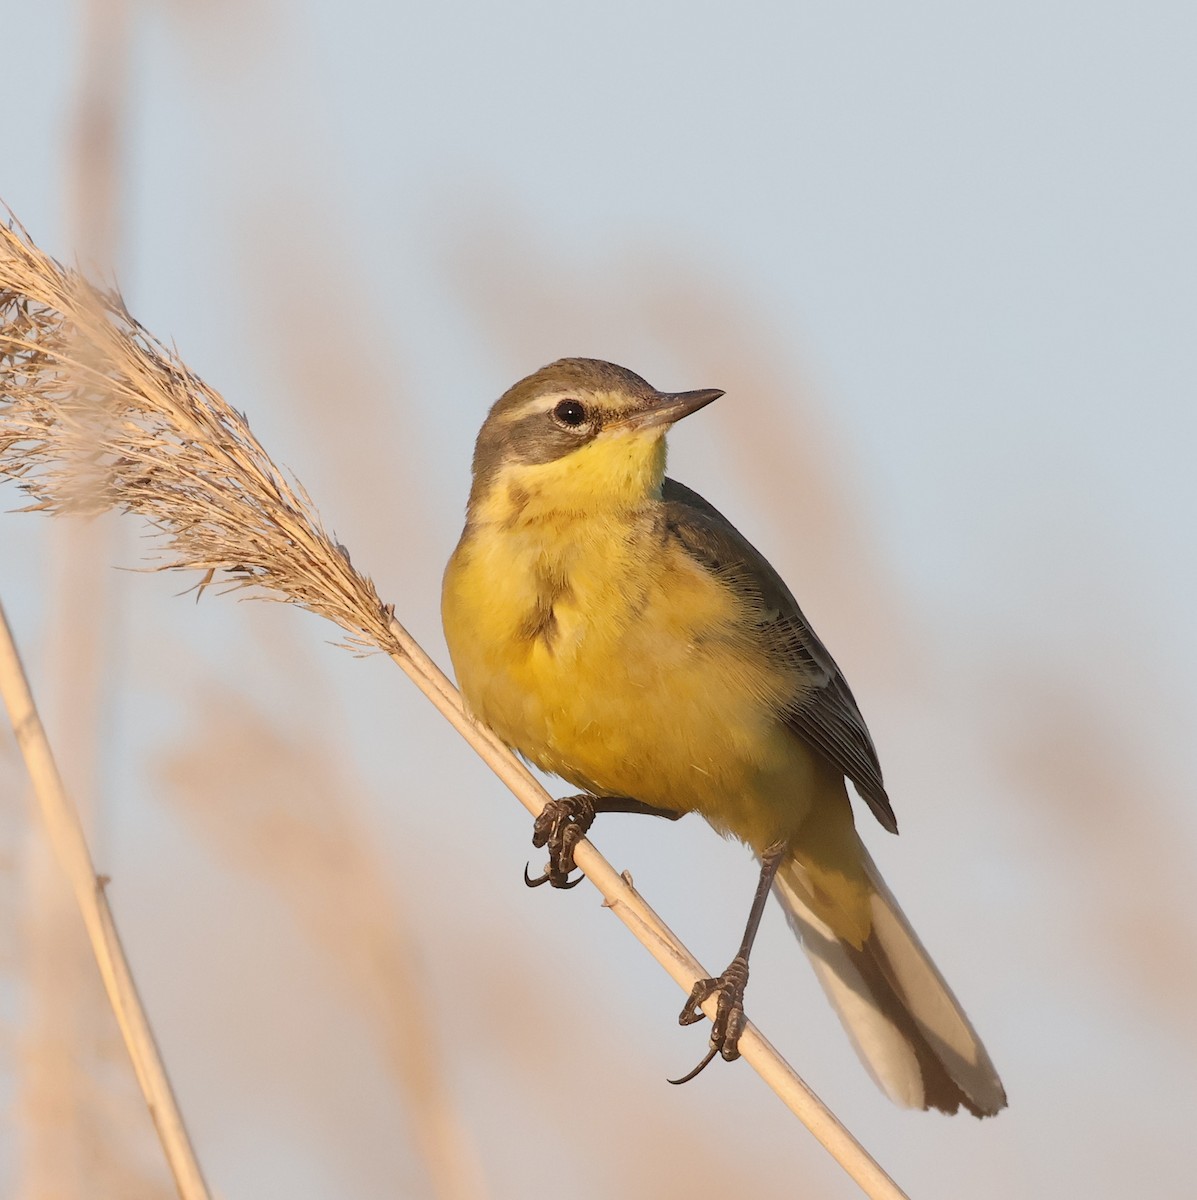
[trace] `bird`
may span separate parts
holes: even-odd
[[[696,811],[719,833],[748,845],[760,863],[760,875],[741,946],[723,974],[696,982],[678,1019],[684,1025],[700,1021],[705,1000],[717,998],[708,1049],[685,1083],[714,1059],[738,1058],[751,948],[770,892],[776,896],[866,1069],[890,1100],[906,1107],[993,1116],[1007,1104],[1003,1085],[978,1035],[899,907],[856,830],[848,783],[886,831],[898,832],[874,744],[847,681],[774,568],[712,504],[666,474],[666,431],[725,394],[719,388],[661,393],[629,369],[592,358],[562,358],[514,383],[491,407],[476,439],[464,529],[443,575],[442,616],[446,642],[467,709],[528,762],[582,790],[550,802],[535,822],[532,841],[550,852],[545,874],[527,883],[572,887],[573,851],[599,813],[630,812],[674,819]]]

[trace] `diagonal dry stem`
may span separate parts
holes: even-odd
[[[369,579],[354,569],[344,548],[327,536],[305,491],[275,466],[240,415],[129,315],[118,295],[99,292],[37,250],[23,231],[0,228],[0,476],[11,475],[32,498],[31,508],[60,514],[100,504],[147,517],[161,533],[167,561],[159,569],[203,571],[202,587],[217,579],[267,598],[298,604],[339,624],[357,649],[380,649],[393,658],[532,814],[538,814],[550,796],[496,736],[469,716],[456,689],[383,604]],[[896,1200],[904,1194],[759,1033],[749,1024],[740,1044],[742,1054],[869,1196]],[[574,857],[611,908],[687,993],[707,973],[635,891],[588,842],[581,842]],[[87,453],[80,453],[79,429],[88,430]],[[86,475],[86,493],[77,484]]]
[[[39,716],[3,608],[0,603],[0,691],[32,781],[57,858],[71,882],[106,990],[182,1200],[207,1200],[208,1193],[118,935],[104,890],[104,881],[95,871],[77,810],[66,793]]]

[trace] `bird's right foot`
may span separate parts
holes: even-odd
[[[538,848],[546,847],[550,856],[543,875],[534,879],[530,877],[525,866],[525,883],[531,888],[547,883],[556,888],[572,888],[582,881],[582,874],[571,880],[569,876],[575,867],[573,852],[592,824],[596,813],[594,798],[584,793],[552,800],[546,805],[534,822],[533,845]]]

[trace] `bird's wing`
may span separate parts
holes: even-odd
[[[785,583],[767,561],[722,514],[698,494],[671,479],[665,479],[662,491],[667,534],[698,564],[751,603],[751,607],[760,613],[759,635],[765,650],[789,667],[798,669],[806,682],[780,715],[788,726],[849,779],[886,829],[897,833],[897,822],[884,786],[876,749],[843,674],[809,625]]]

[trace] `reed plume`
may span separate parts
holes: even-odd
[[[341,625],[355,643],[392,651],[391,610],[381,602],[371,581],[352,567],[347,550],[327,535],[304,488],[277,468],[253,434],[246,419],[131,316],[118,292],[100,289],[43,255],[16,226],[0,229],[0,475],[11,475],[33,500],[24,510],[87,515],[111,508],[144,516],[162,536],[163,569],[200,571],[201,589],[218,578],[235,588],[253,588],[258,596],[296,603]]]

